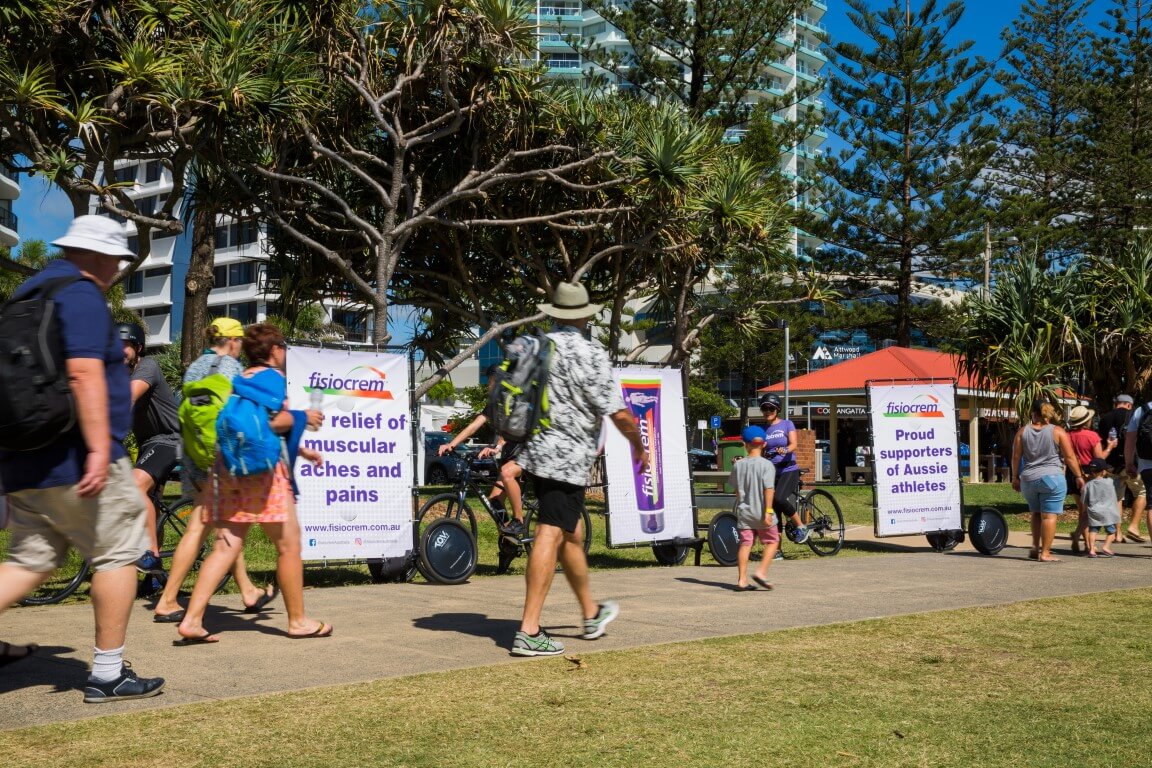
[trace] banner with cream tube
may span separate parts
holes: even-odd
[[[325,422],[318,430],[305,432],[300,444],[320,452],[324,463],[318,467],[300,459],[294,470],[300,493],[296,502],[305,560],[402,557],[412,550],[412,450],[407,359],[404,355],[291,346],[287,354],[287,383],[290,409],[318,408],[325,413]]]
[[[608,485],[608,545],[616,546],[694,537],[695,533],[683,394],[680,371],[676,369],[623,368],[614,370],[614,378],[622,393],[625,404],[636,423],[649,456],[650,466],[646,473],[636,474],[629,443],[614,426],[606,422],[605,462]]]

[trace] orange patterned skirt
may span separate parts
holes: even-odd
[[[209,483],[208,506],[214,522],[227,522],[244,524],[285,522],[294,508],[294,499],[286,464],[280,461],[272,472],[239,477],[231,476],[220,464],[216,466],[214,481]]]

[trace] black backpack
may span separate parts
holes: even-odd
[[[528,333],[517,337],[505,347],[505,361],[492,375],[486,414],[494,430],[508,442],[524,442],[540,431],[550,426],[547,384],[554,344],[543,332],[534,328]]]
[[[59,291],[80,279],[79,274],[46,281],[30,290],[18,290],[11,300],[0,308],[0,449],[10,451],[28,451],[40,449],[52,443],[76,425],[75,403],[68,380],[64,350],[54,297]]]
[[[1136,446],[1136,453],[1138,458],[1146,460],[1152,460],[1152,418],[1148,418],[1152,412],[1152,401],[1144,405],[1141,419],[1137,429]]]

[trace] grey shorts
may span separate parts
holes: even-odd
[[[131,461],[125,457],[110,465],[107,484],[98,497],[82,498],[76,495],[75,485],[18,491],[8,495],[10,539],[8,562],[29,571],[40,573],[53,571],[62,563],[69,547],[74,547],[89,561],[95,571],[111,570],[135,563],[145,549],[145,502],[133,478]]]

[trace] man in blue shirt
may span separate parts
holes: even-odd
[[[132,258],[123,229],[109,218],[88,215],[75,218],[65,237],[53,242],[65,252],[17,290],[17,296],[46,281],[69,276],[80,278],[56,293],[57,315],[69,383],[75,402],[77,425],[47,447],[30,451],[13,451],[0,454],[0,480],[8,495],[11,533],[9,559],[0,566],[0,610],[6,609],[41,584],[59,566],[69,547],[75,547],[93,567],[91,594],[96,626],[93,668],[84,688],[84,702],[91,703],[147,697],[159,693],[165,681],[138,677],[123,659],[126,630],[136,590],[136,562],[144,548],[144,502],[133,479],[132,466],[122,443],[132,421],[128,370],[123,363],[123,350],[104,297],[118,270],[120,260]],[[33,655],[37,646],[4,645],[0,666]]]

